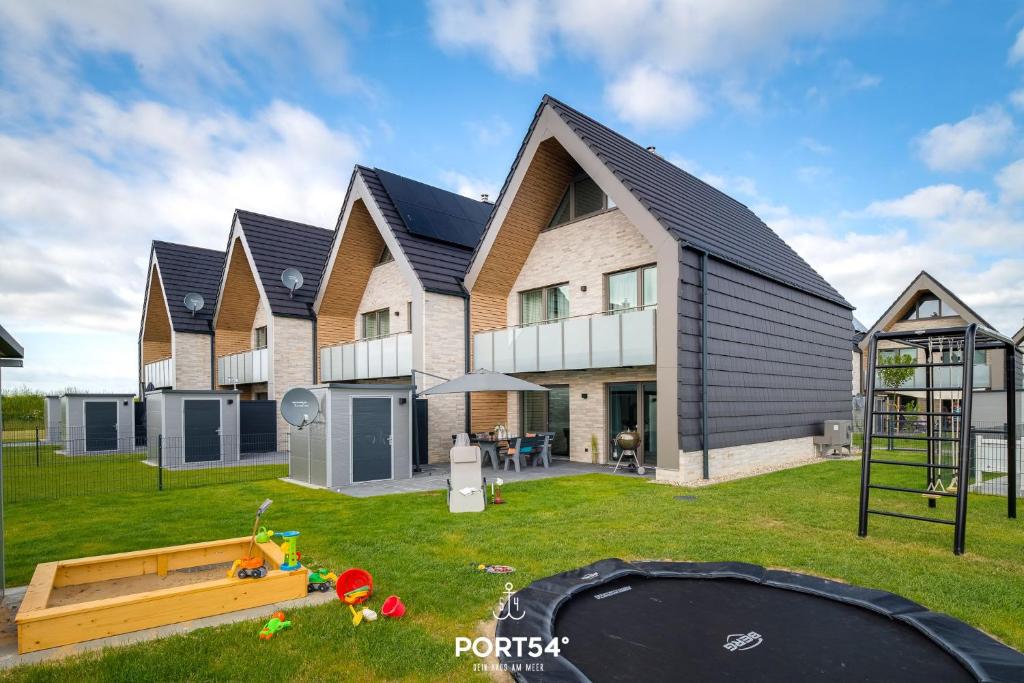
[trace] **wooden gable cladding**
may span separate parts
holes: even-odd
[[[541,230],[547,227],[569,183],[579,170],[579,166],[562,146],[552,137],[540,143],[507,212],[474,285],[470,300],[470,332],[475,332],[507,326],[507,300],[513,286],[532,249]],[[507,420],[507,393],[479,393],[471,395],[472,430],[487,431]]]
[[[172,357],[172,332],[170,319],[167,312],[167,308],[163,286],[158,269],[154,263],[151,272],[150,285],[147,297],[146,313],[143,330],[142,348],[143,364],[149,363]]]
[[[320,348],[356,340],[356,314],[371,274],[381,255],[385,243],[363,200],[354,201],[347,223],[344,227],[337,254],[330,272],[317,316],[317,341]]]
[[[252,327],[260,302],[260,296],[254,275],[245,252],[241,237],[236,237],[232,248],[227,274],[221,298],[221,307],[217,316],[215,333],[217,357],[249,350],[252,344]]]

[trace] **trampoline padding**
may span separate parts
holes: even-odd
[[[890,593],[742,563],[627,563],[620,560],[605,560],[583,568],[538,581],[516,594],[524,619],[499,621],[498,637],[567,638],[558,657],[503,659],[512,674],[520,681],[818,681],[899,681],[928,683],[970,681],[1024,681],[1024,656],[948,615],[933,613],[909,600]]]

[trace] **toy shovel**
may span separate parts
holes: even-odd
[[[363,618],[363,614],[361,610],[357,611],[352,604],[348,604],[349,607],[353,615],[352,622],[353,626],[358,626],[362,622]]]

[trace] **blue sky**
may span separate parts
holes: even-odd
[[[751,0],[732,2],[631,0],[540,2],[536,0],[440,0],[428,3],[241,2],[195,3],[8,2],[0,0],[0,322],[26,344],[28,361],[6,379],[38,388],[134,389],[137,338],[149,241],[156,238],[222,248],[235,206],[332,227],[354,162],[374,165],[474,196],[499,189],[540,98],[546,91],[640,142],[748,204],[858,307],[857,315],[869,325],[919,270],[928,269],[1007,335],[1020,328],[1024,314],[1024,16],[1018,3]]]

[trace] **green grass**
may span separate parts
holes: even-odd
[[[351,627],[345,608],[338,602],[291,612],[294,628],[268,644],[257,641],[259,622],[244,622],[6,673],[10,680],[80,681],[85,680],[451,680],[473,678],[472,660],[453,657],[454,637],[476,635],[479,623],[488,619],[508,577],[477,573],[476,563],[509,563],[519,570],[510,578],[517,585],[607,557],[710,561],[735,560],[791,569],[894,592],[960,618],[1019,648],[1024,648],[1024,573],[1020,569],[1024,521],[1006,519],[1004,499],[972,495],[966,556],[952,556],[950,527],[873,517],[868,539],[856,538],[859,462],[833,461],[734,482],[689,490],[648,483],[638,478],[591,475],[512,484],[502,490],[509,505],[489,507],[483,514],[450,515],[439,492],[356,499],[271,481],[155,493],[87,498],[48,504],[11,504],[7,511],[8,584],[25,584],[37,562],[244,535],[254,509],[266,496],[276,500],[265,521],[275,529],[301,529],[300,549],[309,562],[338,570],[357,565],[373,572],[379,598],[394,592],[409,606],[406,619]],[[923,514],[928,508],[918,495],[876,496],[878,506]],[[887,479],[918,485],[916,472]],[[949,516],[953,501],[943,499],[936,514]],[[694,503],[674,499],[683,493],[697,496]]]

